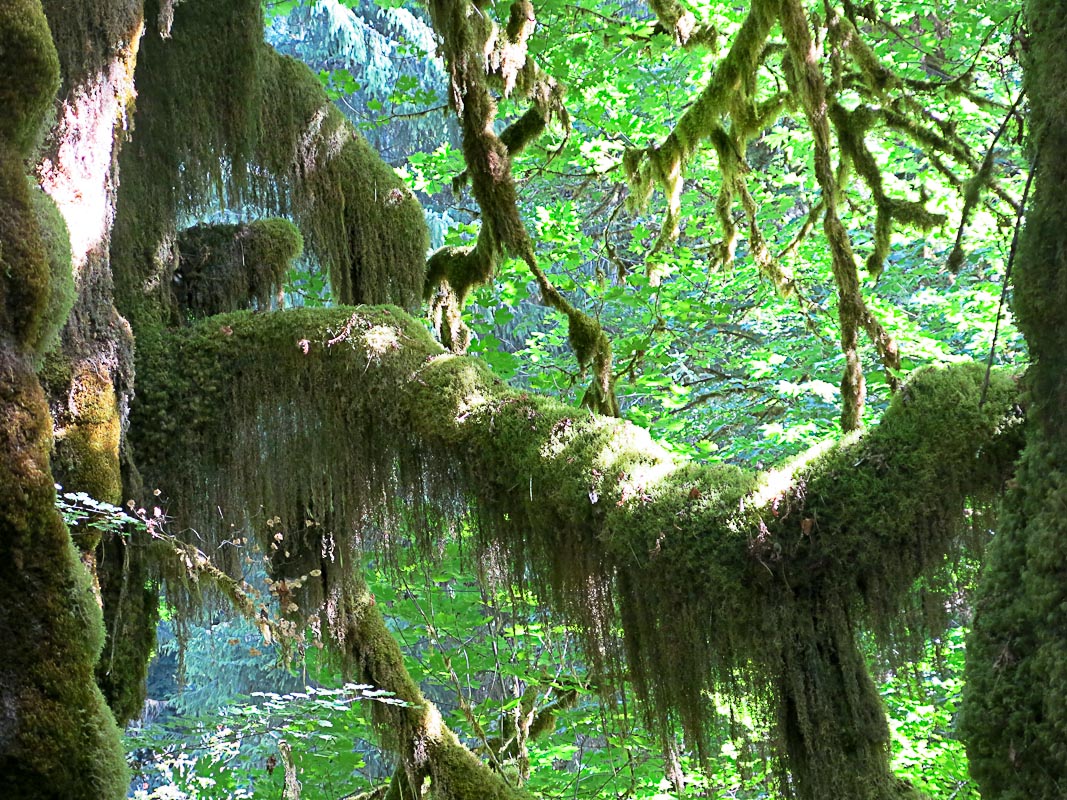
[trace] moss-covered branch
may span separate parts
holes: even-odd
[[[560,86],[538,68],[525,49],[534,26],[533,5],[526,0],[511,3],[509,21],[502,31],[475,3],[463,2],[430,2],[433,25],[443,41],[443,50],[450,79],[450,104],[460,120],[467,176],[483,216],[476,246],[442,248],[430,257],[424,291],[440,340],[455,353],[464,353],[471,337],[460,315],[470,290],[489,281],[506,254],[521,258],[529,268],[547,304],[567,316],[569,341],[582,371],[591,368],[594,377],[582,403],[600,413],[617,416],[620,409],[615,395],[611,345],[598,320],[575,307],[553,284],[540,266],[519,211],[517,193],[511,169],[511,157],[525,146],[554,117],[569,125]],[[517,90],[532,101],[532,109],[498,138],[494,130],[496,103],[489,89],[496,83],[506,96]]]
[[[965,500],[994,494],[1009,471],[1018,445],[1012,426],[1015,385],[1009,377],[995,376],[984,407],[979,405],[984,371],[975,364],[924,373],[900,393],[878,428],[779,472],[757,477],[726,466],[700,468],[675,462],[640,429],[505,387],[477,360],[444,354],[417,322],[393,308],[339,309],[214,317],[189,328],[142,340],[139,401],[134,410],[136,441],[147,474],[173,498],[170,511],[203,534],[217,527],[217,507],[232,524],[263,512],[280,516],[285,530],[305,529],[304,509],[331,509],[332,531],[353,531],[338,549],[352,548],[369,521],[386,536],[402,521],[426,539],[436,535],[436,520],[463,514],[468,502],[476,508],[480,544],[508,557],[517,579],[532,574],[557,608],[582,627],[595,669],[623,656],[612,622],[621,617],[630,675],[661,731],[678,719],[698,744],[703,741],[709,689],[749,686],[778,710],[790,767],[803,773],[803,753],[817,753],[817,732],[840,725],[843,747],[854,718],[885,719],[871,692],[840,692],[867,679],[852,638],[860,624],[892,637],[920,576],[935,586],[938,570],[959,545]],[[308,551],[302,573],[321,567],[321,542],[293,533],[289,551]],[[830,660],[841,679],[809,677],[807,652]],[[824,620],[806,632],[795,627],[806,613]],[[875,735],[870,753],[881,752],[884,741]]]
[[[649,5],[663,29],[672,36],[678,45],[687,49],[703,46],[714,49],[719,35],[714,26],[698,23],[694,14],[675,0],[650,0]]]

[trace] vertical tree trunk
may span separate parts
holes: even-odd
[[[1067,50],[1067,4],[1062,0],[1030,0],[1025,9],[1029,35],[1025,82],[1032,108],[1031,139],[1036,159],[1033,200],[1029,207],[1014,277],[1014,308],[1033,360],[1026,378],[1029,432],[1016,484],[1005,499],[1002,523],[988,555],[977,600],[974,628],[967,649],[967,688],[962,724],[974,776],[987,800],[1050,800],[1067,796],[1067,448],[1067,225]]]
[[[855,630],[842,603],[808,598],[794,601],[783,629],[775,691],[779,697],[778,728],[789,774],[782,775],[782,791],[801,800],[826,800],[831,797],[853,800],[898,800],[919,797],[912,787],[892,774],[889,757],[889,732],[883,703],[869,674],[866,660],[857,644]]]
[[[50,203],[25,173],[40,141],[41,129],[58,87],[60,65],[40,0],[10,0],[0,5],[0,420],[0,626],[0,772],[4,796],[22,798],[122,798],[128,789],[125,762],[117,727],[94,681],[93,672],[103,638],[100,612],[89,577],[79,562],[65,525],[57,512],[49,456],[52,436],[48,408],[36,371],[50,339],[69,308],[60,286],[71,268],[65,245],[67,233]]]

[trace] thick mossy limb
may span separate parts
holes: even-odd
[[[215,509],[221,506],[229,524],[264,510],[291,529],[305,524],[295,508],[332,508],[339,528],[357,529],[369,519],[382,530],[404,519],[430,541],[435,518],[458,514],[461,499],[474,501],[481,546],[511,565],[516,581],[531,575],[559,610],[583,629],[594,667],[608,672],[622,656],[613,621],[621,616],[630,674],[653,719],[665,729],[677,719],[699,743],[711,718],[705,704],[716,689],[754,688],[771,708],[786,698],[777,677],[791,646],[784,631],[796,609],[791,597],[817,598],[833,613],[892,638],[917,578],[933,578],[959,544],[966,500],[996,493],[1018,452],[1014,381],[996,373],[981,405],[984,371],[974,364],[923,372],[897,397],[879,427],[761,479],[730,467],[699,467],[676,463],[639,428],[507,388],[478,360],[444,354],[420,324],[395,308],[337,308],[220,316],[142,342],[138,371],[141,389],[133,418],[148,480],[179,501],[170,509],[183,523],[223,537]],[[879,716],[861,692],[849,713]],[[815,717],[835,718],[836,702],[824,697]],[[836,627],[834,644],[841,652],[853,629]]]

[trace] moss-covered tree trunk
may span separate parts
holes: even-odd
[[[37,161],[36,177],[65,220],[70,242],[73,306],[56,343],[45,358],[40,373],[49,401],[55,435],[52,464],[56,479],[67,492],[84,492],[95,499],[117,505],[132,494],[123,484],[136,480],[136,472],[122,467],[122,444],[133,388],[133,331],[115,307],[110,248],[119,177],[117,166],[120,145],[127,135],[135,95],[133,76],[144,22],[142,0],[95,0],[81,5],[75,14],[64,0],[44,0],[43,5],[59,55],[62,79],[53,123]],[[94,579],[104,612],[107,640],[97,677],[112,709],[122,723],[138,716],[144,701],[145,662],[154,644],[155,602],[144,595],[151,582],[142,563],[144,547],[129,547],[128,539],[110,532],[102,541],[100,533],[83,528],[74,540]]]
[[[43,133],[42,126],[58,88],[60,65],[40,0],[13,0],[0,6],[0,420],[0,638],[0,784],[6,796],[21,798],[122,798],[127,788],[125,762],[116,725],[92,676],[103,641],[102,619],[89,574],[81,563],[57,509],[50,460],[52,426],[37,370],[70,306],[63,284],[70,281],[70,259],[64,227],[54,207],[27,174]]]
[[[1016,484],[1005,499],[1002,521],[984,567],[967,654],[967,684],[963,724],[973,773],[988,800],[1050,800],[1067,796],[1067,225],[1067,48],[1067,4],[1061,0],[1030,0],[1025,7],[1030,46],[1025,63],[1025,82],[1032,109],[1031,144],[1035,159],[1034,187],[1014,274],[1014,308],[1033,360],[1026,378],[1030,428]]]

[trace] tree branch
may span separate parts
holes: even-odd
[[[933,581],[947,553],[956,552],[965,498],[993,495],[1011,468],[1018,444],[1010,420],[1017,390],[1009,377],[996,375],[983,408],[978,405],[985,371],[979,364],[923,373],[901,392],[877,428],[760,477],[726,466],[697,467],[676,462],[642,430],[505,387],[480,361],[443,353],[418,322],[392,307],[292,311],[219,316],[141,344],[138,366],[142,389],[133,419],[146,475],[181,501],[171,511],[203,532],[218,526],[216,507],[232,521],[263,507],[280,515],[299,573],[339,571],[322,560],[322,539],[307,539],[304,509],[329,508],[335,552],[344,553],[361,541],[360,528],[369,519],[387,540],[404,523],[426,543],[438,535],[440,519],[463,515],[467,500],[474,504],[480,546],[507,558],[517,578],[530,575],[560,611],[581,627],[593,668],[613,675],[608,663],[622,656],[612,620],[621,615],[629,668],[638,692],[665,730],[676,719],[701,742],[708,696],[721,686],[765,687],[784,657],[779,626],[799,613],[795,604],[813,596],[888,637],[897,631],[913,582],[922,575]],[[341,639],[355,647],[368,635],[351,626]],[[199,402],[188,404],[190,380],[202,388]],[[837,649],[849,638],[837,630]],[[380,676],[372,682],[398,691]]]

